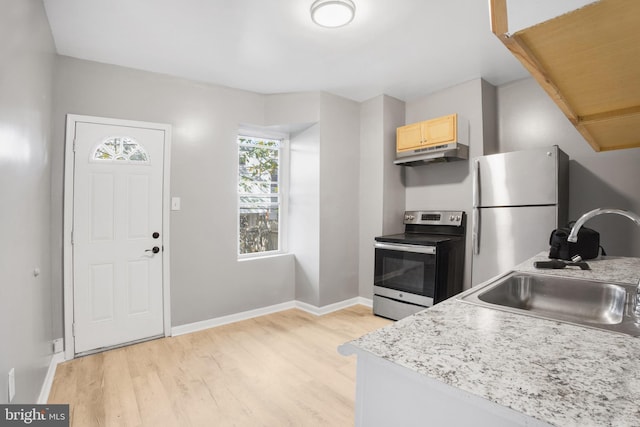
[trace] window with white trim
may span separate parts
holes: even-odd
[[[238,251],[239,257],[247,257],[261,255],[267,255],[283,251],[282,240],[283,213],[286,197],[284,193],[283,177],[286,164],[282,159],[286,140],[253,137],[239,135],[237,139],[238,149]]]

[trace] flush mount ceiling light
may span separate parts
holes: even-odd
[[[315,0],[311,6],[311,19],[317,24],[324,27],[335,28],[343,26],[349,23],[353,20],[355,13],[355,3],[351,0]]]

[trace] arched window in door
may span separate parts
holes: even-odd
[[[111,161],[133,163],[149,163],[149,157],[143,146],[131,137],[121,137],[111,137],[107,138],[93,150],[91,159],[94,161]]]

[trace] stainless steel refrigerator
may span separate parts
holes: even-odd
[[[473,162],[473,191],[472,236],[473,255],[472,264],[472,286],[479,284],[495,276],[508,271],[517,264],[542,251],[548,251],[550,234],[554,229],[567,224],[568,194],[568,156],[556,146],[504,153],[475,158]]]

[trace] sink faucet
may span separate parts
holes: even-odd
[[[620,209],[606,208],[598,208],[584,214],[577,220],[572,229],[568,238],[567,237],[568,242],[577,242],[577,237],[579,229],[583,226],[585,222],[594,217],[603,214],[618,214],[626,217],[630,219],[636,223],[636,225],[640,226],[640,216],[632,212]]]
[[[636,225],[640,226],[640,216],[632,212],[620,209],[604,208],[597,208],[582,215],[576,222],[573,227],[567,240],[574,243],[577,242],[577,237],[579,229],[583,226],[585,222],[594,217],[603,214],[609,214],[609,213],[622,215],[632,220]],[[636,317],[636,322],[640,323],[640,282],[639,280],[633,300],[633,312]]]

